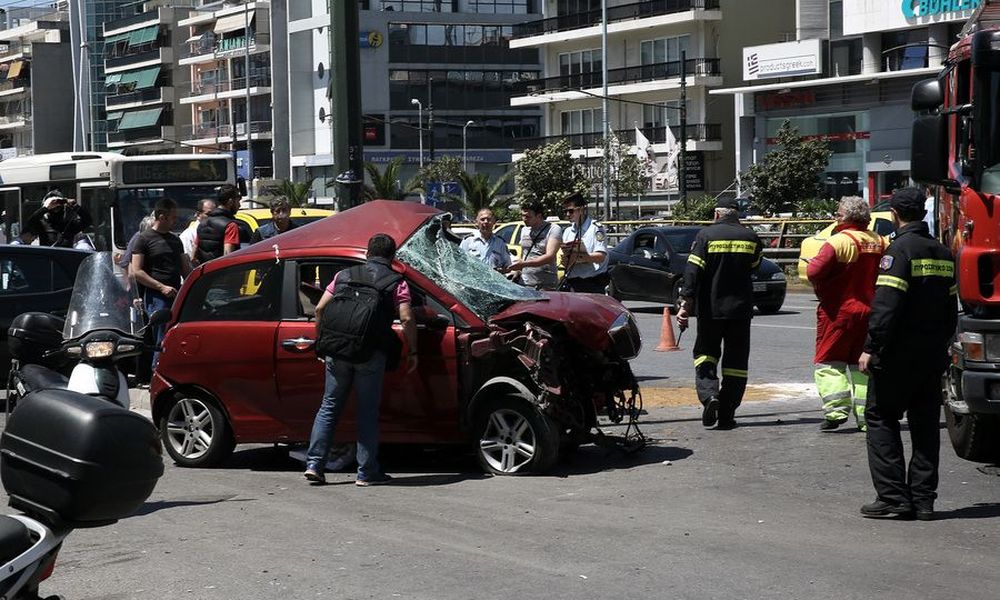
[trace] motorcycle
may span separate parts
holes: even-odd
[[[170,310],[155,311],[146,324],[137,284],[114,263],[110,252],[93,253],[82,262],[79,268],[65,319],[46,313],[30,312],[20,315],[13,321],[9,331],[8,342],[13,359],[8,382],[8,414],[19,399],[33,391],[47,389],[66,389],[101,398],[127,409],[129,405],[129,392],[127,380],[122,368],[123,361],[137,357],[151,347],[144,340],[145,330],[169,321]]]

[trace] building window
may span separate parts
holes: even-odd
[[[836,77],[841,76],[856,75],[862,72],[863,55],[862,38],[855,38],[853,39],[834,41],[830,43],[830,64],[829,75]]]
[[[471,8],[473,12],[484,14],[529,14],[530,10],[530,0],[471,0]]]
[[[431,103],[436,111],[443,110],[492,110],[509,107],[509,100],[512,95],[524,92],[525,82],[538,80],[539,71],[505,70],[399,70],[391,69],[389,73],[390,97],[390,108],[397,110],[411,110],[411,98],[418,98],[427,105],[428,92],[431,96]]]
[[[561,134],[566,135],[594,133],[603,132],[603,116],[602,109],[598,108],[588,109],[565,111],[561,111]]]
[[[677,36],[644,41],[640,42],[640,65],[648,65],[669,62],[676,62],[681,60],[681,55],[683,51],[688,59],[692,58],[690,51],[690,35]]]
[[[512,26],[498,25],[399,23],[389,23],[389,62],[418,63],[494,64],[539,64],[538,48],[511,49],[507,45],[513,33]]]
[[[593,11],[599,11],[601,8],[601,0],[558,0],[557,7],[557,16],[573,15]]]
[[[676,127],[680,126],[680,100],[661,102],[658,106],[643,105],[643,129],[658,129],[665,126]],[[690,100],[688,104],[690,107]]]
[[[382,0],[376,4],[382,11],[419,12],[446,12],[444,13],[456,12],[455,0]]]
[[[843,36],[843,0],[831,0],[829,4],[829,35],[830,39],[836,39]]]
[[[602,67],[602,58],[600,49],[591,49],[575,52],[559,54],[559,63],[560,75],[571,75],[601,71]]]
[[[897,71],[924,68],[928,67],[928,32],[926,28],[916,29],[882,33],[883,71]]]

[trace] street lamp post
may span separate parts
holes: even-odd
[[[468,172],[467,159],[467,129],[469,126],[474,124],[474,120],[468,120],[463,127],[463,133],[462,137],[463,141],[463,169],[466,173]]]
[[[421,171],[424,165],[423,160],[423,137],[422,114],[423,107],[419,99],[413,98],[410,104],[418,107],[418,128],[419,150],[419,164]]]
[[[609,162],[610,138],[609,104],[608,87],[608,33],[607,0],[602,0],[601,4],[602,16],[601,44],[602,54],[602,102],[604,146],[603,159],[604,166],[602,175],[603,183],[604,219],[609,221],[611,217],[610,186],[610,166]]]
[[[248,198],[252,200],[253,196],[254,165],[252,143],[251,100],[251,74],[250,43],[251,35],[249,13],[250,3],[244,4],[244,63],[246,90],[245,89],[246,117],[247,168],[247,175],[249,180],[248,191]],[[236,132],[234,130],[234,148],[237,140]]]

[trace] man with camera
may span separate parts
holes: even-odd
[[[57,190],[52,190],[46,194],[42,202],[42,206],[29,217],[23,229],[37,236],[39,245],[44,246],[72,247],[77,236],[91,226],[92,220],[88,212],[80,207],[76,200],[72,198],[65,198],[62,193]]]

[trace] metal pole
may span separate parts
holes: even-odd
[[[679,142],[680,146],[679,165],[678,173],[680,198],[683,208],[687,208],[686,158],[687,154],[686,148],[687,134],[686,79],[686,51],[681,50],[680,94],[680,137]]]
[[[245,50],[244,54],[245,64],[246,90],[245,96],[246,108],[246,132],[247,154],[247,172],[249,180],[248,191],[248,198],[252,200],[253,196],[254,165],[252,143],[251,100],[250,57],[250,35],[251,37],[249,14],[249,3],[244,3],[245,29]],[[234,143],[237,137],[234,134]]]
[[[411,99],[411,105],[418,106],[418,135],[419,157],[419,164],[420,170],[423,170],[424,165],[423,154],[423,137],[422,114],[422,104],[418,99],[415,98]]]
[[[602,12],[602,90],[603,100],[602,104],[603,120],[604,153],[603,160],[604,164],[603,173],[604,220],[610,220],[611,216],[610,189],[610,163],[609,159],[610,141],[608,82],[608,59],[607,0],[602,0],[601,8]]]
[[[433,102],[432,93],[433,77],[428,77],[428,123],[429,145],[429,158],[432,163],[435,159],[435,146],[434,125]]]
[[[468,174],[467,157],[467,127],[475,123],[473,120],[468,120],[466,124],[463,127],[463,166],[463,170]]]
[[[333,66],[332,78],[336,82],[333,99],[335,120],[334,130],[336,143],[334,148],[335,170],[346,181],[338,192],[340,210],[352,207],[360,202],[361,182],[364,172],[363,156],[359,27],[359,0],[339,0],[332,3],[331,17]]]

